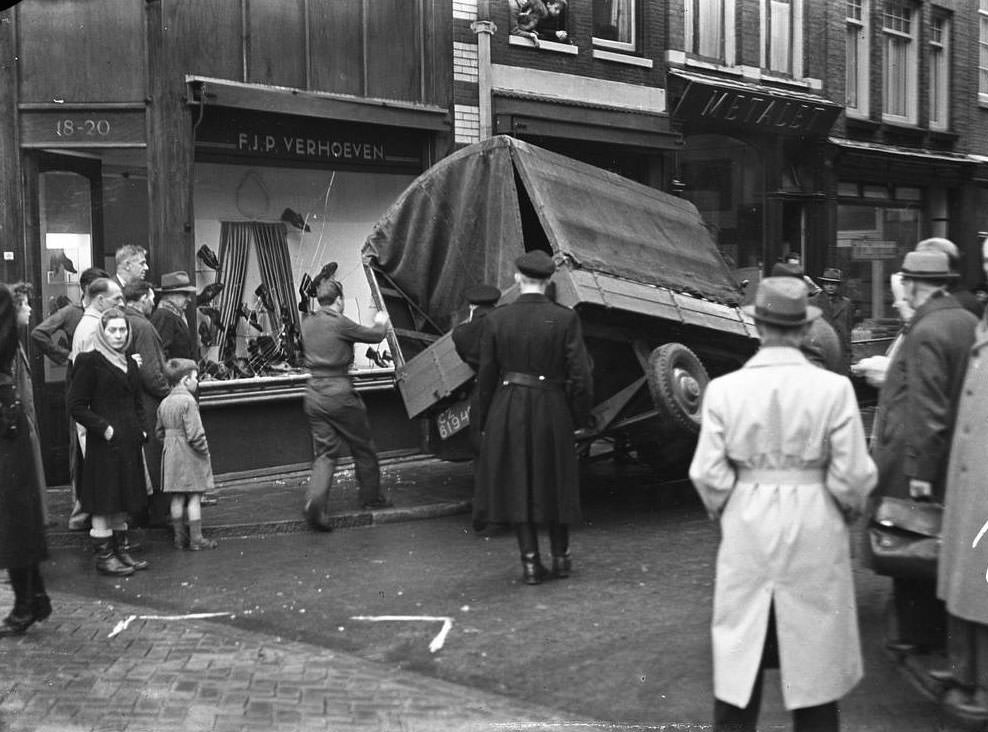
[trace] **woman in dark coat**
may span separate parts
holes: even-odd
[[[129,325],[121,309],[112,308],[102,313],[94,350],[77,355],[67,402],[72,417],[87,429],[85,456],[79,490],[79,498],[84,512],[92,514],[91,534],[95,543],[97,571],[112,576],[125,576],[148,566],[147,562],[134,560],[127,552],[127,515],[147,509],[148,477],[141,449],[148,436],[144,430],[139,367],[135,360],[124,355],[131,339]]]
[[[14,608],[0,625],[0,637],[24,634],[29,626],[50,616],[52,609],[39,569],[39,563],[48,557],[44,532],[45,516],[43,493],[45,484],[34,411],[29,365],[18,337],[18,326],[27,326],[30,318],[29,285],[0,285],[0,414],[0,543],[0,566],[7,569],[15,597]]]

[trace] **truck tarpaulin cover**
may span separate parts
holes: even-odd
[[[552,252],[566,256],[573,266],[692,294],[731,306],[739,303],[740,291],[695,207],[691,203],[601,169],[505,136],[498,136],[455,152],[415,179],[377,223],[363,248],[364,258],[390,278],[442,328],[452,327],[451,314],[463,308],[465,288],[480,282],[494,283],[503,291],[512,284],[513,260],[525,250],[519,193],[531,201]],[[540,246],[530,238],[528,248]]]

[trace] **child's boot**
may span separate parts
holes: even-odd
[[[187,528],[183,518],[172,518],[171,520],[173,531],[173,544],[176,549],[183,549],[187,546],[189,539]]]
[[[201,520],[191,520],[188,522],[189,528],[189,544],[188,548],[193,551],[197,551],[205,549],[213,549],[217,547],[217,542],[202,536],[202,531]]]

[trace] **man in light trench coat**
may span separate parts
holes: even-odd
[[[808,305],[805,284],[791,277],[769,277],[759,285],[754,305],[745,308],[755,319],[763,344],[742,369],[710,381],[704,396],[700,437],[689,474],[711,516],[719,521],[723,537],[718,552],[712,626],[715,730],[756,730],[764,668],[780,667],[784,706],[792,712],[796,730],[838,730],[838,702],[863,676],[851,564],[848,524],[862,511],[868,494],[876,482],[876,469],[868,455],[863,427],[850,380],[810,364],[799,349],[807,324],[821,313]]]
[[[988,432],[988,312],[977,325],[959,401],[947,473],[945,507],[942,529],[943,541],[939,558],[937,596],[947,604],[947,646],[950,667],[931,671],[935,678],[953,686],[945,695],[944,703],[949,710],[965,718],[988,719],[988,481],[988,454],[985,449]],[[982,244],[983,269],[988,277],[988,240]]]

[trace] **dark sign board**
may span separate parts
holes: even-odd
[[[808,95],[795,95],[761,86],[742,87],[730,84],[719,84],[714,80],[699,80],[695,77],[677,77],[678,82],[686,84],[672,114],[677,119],[709,122],[771,132],[782,135],[827,135],[842,108],[825,98],[816,99]]]
[[[63,108],[37,109],[25,110],[20,113],[21,146],[53,148],[66,147],[76,148],[85,147],[143,147],[146,143],[145,121],[146,113],[144,109],[129,110],[98,108],[84,108],[71,106]]]
[[[230,108],[207,109],[196,131],[196,154],[198,159],[237,161],[244,158],[256,163],[347,167],[351,169],[412,170],[419,172],[423,169],[423,132],[414,130],[362,123],[358,124],[314,118]]]

